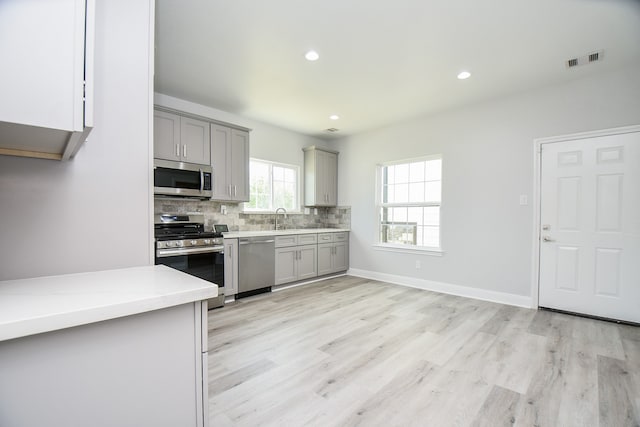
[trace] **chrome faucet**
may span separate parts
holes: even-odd
[[[275,212],[275,228],[273,229],[277,230],[279,229],[278,222],[278,214],[280,211],[284,212],[283,215],[285,220],[287,218],[286,209],[281,207],[279,208],[277,208]]]

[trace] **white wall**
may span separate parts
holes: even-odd
[[[243,117],[238,115],[162,94],[155,93],[155,104],[202,116],[227,123],[252,129],[250,136],[250,157],[300,166],[301,177],[303,172],[303,153],[302,148],[313,145],[328,146],[325,141],[309,136],[304,135],[268,124]]]
[[[395,278],[406,276],[403,280],[417,286],[437,288],[439,284],[452,285],[451,290],[466,294],[519,303],[529,300],[509,295],[529,297],[531,292],[533,214],[532,199],[528,206],[519,206],[519,195],[533,196],[533,142],[534,138],[622,126],[640,123],[640,65],[597,77],[468,107],[395,125],[335,142],[332,147],[340,151],[339,176],[339,204],[352,206],[351,268],[371,276]],[[437,153],[443,154],[442,244],[445,254],[441,257],[379,251],[372,248],[376,232],[376,213],[374,209],[375,165],[380,162],[403,159]],[[421,269],[415,269],[415,260],[421,260]]]
[[[153,1],[108,0],[96,2],[95,89],[95,126],[87,141],[72,161],[62,163],[53,161],[0,156],[0,280],[153,264],[151,248],[152,241],[151,144],[153,45]]]

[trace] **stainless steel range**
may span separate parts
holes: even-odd
[[[154,217],[155,252],[155,265],[163,264],[208,281],[217,284],[219,288],[218,292],[219,296],[208,301],[209,309],[224,306],[224,246],[222,233],[210,232],[205,231],[203,215],[169,214],[161,214]]]

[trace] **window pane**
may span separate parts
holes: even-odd
[[[430,247],[439,247],[439,227],[425,227],[424,232],[424,245]]]
[[[380,242],[402,245],[416,245],[428,247],[439,247],[440,233],[440,206],[425,206],[429,204],[439,204],[441,200],[441,158],[430,160],[418,160],[402,164],[386,165],[379,168],[380,175],[378,181],[380,186],[378,190],[381,202],[392,206],[379,206],[379,226]]]
[[[442,159],[437,159],[435,160],[431,160],[426,162],[426,175],[425,179],[428,181],[441,180],[441,171]]]
[[[298,192],[297,181],[298,175],[297,168],[284,166],[256,160],[250,160],[250,198],[249,202],[245,204],[245,208],[250,209],[271,211],[278,207],[284,207],[288,210],[298,210],[297,190]]]
[[[270,198],[266,195],[258,195],[256,198],[257,203],[256,204],[256,208],[266,210],[270,209],[270,203],[269,205]]]
[[[423,221],[423,207],[408,207],[407,222],[412,223],[418,225],[422,225]]]
[[[405,207],[396,207],[390,209],[392,213],[392,222],[397,223],[399,222],[404,223],[407,221],[407,208]]]
[[[383,167],[384,172],[383,175],[383,179],[387,179],[382,183],[386,182],[388,184],[394,184],[395,182],[395,171],[394,166],[385,166],[387,167]]]
[[[388,203],[393,201],[394,199],[394,190],[393,186],[385,185],[384,185],[382,189],[382,194],[381,199],[383,203]]]
[[[284,170],[282,167],[274,166],[273,169],[273,177],[274,181],[283,181],[284,179]]]
[[[416,183],[409,183],[409,202],[420,202],[424,201],[425,195],[425,186],[424,182],[420,182]]]
[[[395,183],[408,183],[409,179],[409,165],[407,164],[401,164],[399,165],[395,165]]]
[[[408,188],[409,188],[408,184],[396,184],[395,187],[394,197],[392,201],[394,203],[404,203],[408,202],[409,198],[408,197]]]
[[[425,183],[425,187],[426,193],[425,201],[432,202],[439,202],[441,199],[441,191],[440,189],[441,185],[440,181],[433,181]]]
[[[289,183],[295,183],[296,181],[296,175],[294,170],[290,168],[286,168],[285,170],[284,168],[284,180]]]
[[[440,208],[438,207],[425,207],[424,210],[424,225],[434,226],[438,226],[440,221],[439,217],[440,215]]]
[[[425,162],[418,162],[409,164],[409,178],[410,182],[421,182],[425,180]]]

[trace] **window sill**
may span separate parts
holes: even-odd
[[[394,245],[375,244],[371,246],[375,250],[391,252],[402,253],[418,254],[432,256],[437,256],[439,257],[444,255],[444,253],[441,249],[435,248],[417,247]]]

